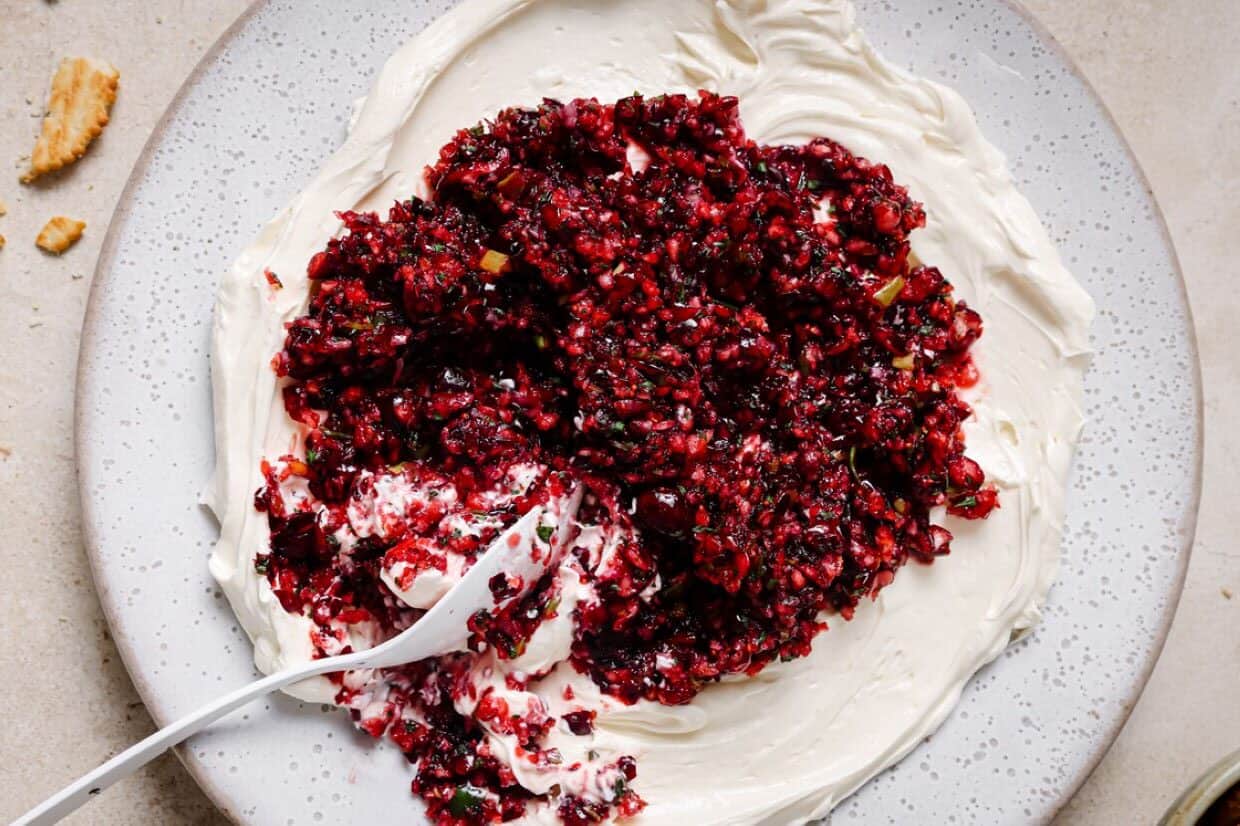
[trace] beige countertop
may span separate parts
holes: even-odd
[[[0,198],[9,208],[0,228],[8,243],[0,253],[0,566],[8,572],[0,607],[0,630],[18,642],[0,649],[0,713],[7,722],[0,734],[0,818],[10,819],[61,785],[148,733],[153,728],[109,639],[81,544],[71,424],[78,337],[98,247],[130,169],[159,116],[202,53],[245,7],[248,0],[114,0],[0,0],[0,169]],[[1057,822],[1064,824],[1152,823],[1185,784],[1223,754],[1240,747],[1240,539],[1230,524],[1230,488],[1240,454],[1240,360],[1234,348],[1240,304],[1233,271],[1240,250],[1240,64],[1233,55],[1240,36],[1240,4],[1232,0],[1026,0],[1033,13],[1060,39],[1108,104],[1152,181],[1179,252],[1197,325],[1205,387],[1206,457],[1199,529],[1183,597],[1163,655],[1128,724],[1103,762]],[[50,74],[66,53],[112,60],[123,73],[112,125],[77,167],[45,184],[23,187],[16,180],[37,132]],[[224,823],[174,757],[164,756],[148,770],[114,788],[71,823]],[[66,214],[88,222],[84,240],[60,258],[44,255],[32,245],[39,227],[52,214]]]

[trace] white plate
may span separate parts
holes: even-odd
[[[1069,265],[1101,307],[1093,333],[1097,356],[1086,383],[1089,423],[1074,477],[1062,567],[1041,627],[971,681],[955,714],[932,738],[837,809],[836,822],[1025,822],[1049,819],[1101,758],[1138,696],[1159,651],[1178,598],[1195,522],[1200,473],[1200,389],[1191,322],[1173,251],[1147,185],[1105,110],[1053,42],[1021,12],[999,0],[859,0],[859,19],[882,53],[918,73],[954,86],[973,104],[987,136],[1008,155],[1015,178],[1044,219]],[[302,187],[342,138],[352,100],[365,92],[384,58],[454,0],[355,0],[344,9],[335,0],[270,0],[259,3],[219,41],[185,85],[136,166],[100,256],[84,332],[78,390],[78,450],[87,539],[101,600],[134,683],[157,721],[164,722],[253,677],[249,644],[205,568],[216,525],[197,503],[213,460],[207,355],[217,276],[261,226]],[[192,740],[182,757],[216,804],[239,821],[258,824],[358,823],[413,811],[408,768],[397,751],[354,731],[344,715],[278,696]]]

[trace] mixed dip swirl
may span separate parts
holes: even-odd
[[[815,818],[915,745],[946,716],[969,676],[1036,620],[1054,570],[1092,309],[957,95],[891,69],[865,45],[843,0],[596,4],[566,0],[471,0],[443,17],[391,60],[352,123],[349,140],[293,205],[242,255],[221,288],[213,361],[219,462],[210,500],[222,522],[212,567],[253,641],[262,670],[375,645],[417,622],[495,541],[521,542],[548,565],[539,582],[491,581],[497,607],[470,618],[468,650],[398,668],[337,674],[296,687],[297,696],[346,707],[362,730],[395,744],[410,760],[407,781],[433,823],[789,823]]]

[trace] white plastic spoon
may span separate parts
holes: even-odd
[[[372,649],[316,660],[266,677],[214,701],[158,731],[95,769],[14,821],[13,826],[42,826],[57,822],[119,780],[125,778],[168,749],[175,746],[213,722],[253,700],[290,685],[315,676],[353,669],[391,667],[465,649],[468,618],[478,611],[496,606],[488,582],[500,572],[520,579],[528,589],[553,565],[558,555],[550,548],[540,548],[541,553],[534,553],[534,537],[545,510],[539,506],[528,512],[499,536],[453,588],[409,629]],[[567,529],[581,500],[580,487],[560,505],[554,537],[557,544],[567,540]]]

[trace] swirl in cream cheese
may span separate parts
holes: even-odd
[[[970,676],[1037,620],[1057,565],[1068,469],[1082,421],[1080,403],[1093,303],[1065,268],[1028,202],[1016,191],[1001,154],[984,139],[967,104],[953,91],[890,66],[866,44],[847,0],[467,0],[393,55],[357,112],[348,139],[309,186],[248,247],[223,279],[217,308],[213,360],[218,470],[209,497],[222,529],[210,566],[254,644],[256,663],[265,673],[310,657],[311,621],[285,613],[252,562],[267,546],[267,521],[251,507],[260,458],[300,452],[302,435],[285,414],[269,359],[280,348],[285,324],[305,308],[307,260],[339,229],[335,209],[380,209],[411,192],[426,194],[420,172],[455,130],[507,106],[558,98],[709,89],[739,96],[746,129],[758,141],[787,144],[827,135],[861,155],[886,164],[926,209],[928,225],[911,236],[914,254],[937,265],[986,321],[986,333],[973,350],[983,378],[968,398],[976,413],[966,426],[969,450],[1000,490],[1002,508],[980,523],[939,517],[955,536],[952,555],[931,566],[911,564],[850,622],[835,619],[807,657],[707,688],[689,706],[620,705],[563,663],[571,637],[571,605],[587,588],[570,568],[558,573],[567,609],[540,629],[523,656],[502,666],[548,672],[535,699],[553,707],[567,684],[582,703],[600,709],[590,747],[609,754],[634,754],[641,770],[635,787],[649,803],[637,824],[802,823],[817,817],[911,749],[945,719]],[[297,687],[296,696],[329,702],[335,688],[323,680]],[[558,779],[522,768],[521,783],[542,792]],[[446,583],[428,583],[414,599],[434,599]],[[286,288],[273,293],[263,270],[278,272]],[[531,812],[530,821],[554,820],[546,809]]]

